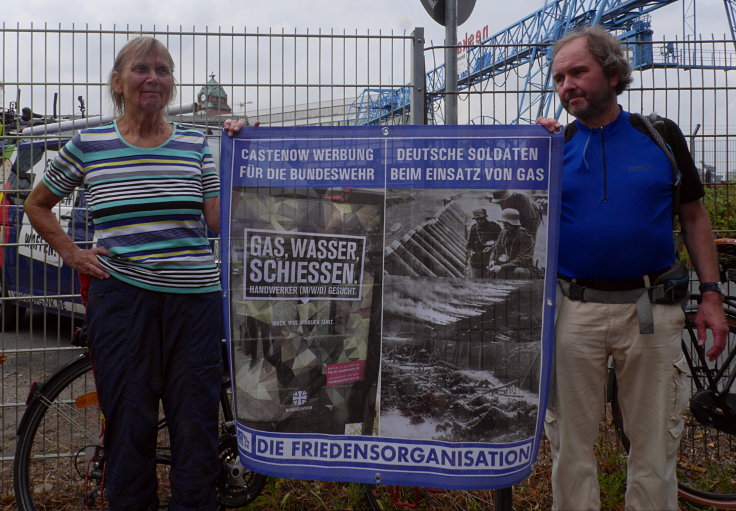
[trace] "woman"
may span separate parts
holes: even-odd
[[[25,210],[36,230],[55,248],[69,267],[92,277],[87,308],[90,347],[100,402],[105,417],[106,493],[110,510],[157,510],[155,449],[159,401],[163,404],[170,431],[172,450],[170,508],[174,510],[215,510],[215,481],[219,473],[217,440],[218,394],[221,383],[221,315],[219,274],[201,219],[214,231],[219,232],[219,176],[203,134],[164,122],[164,110],[174,95],[173,59],[162,43],[151,37],[139,37],[128,42],[118,54],[108,82],[117,117],[113,124],[81,131],[58,153],[43,179],[26,200]],[[99,246],[85,250],[75,245],[56,220],[52,208],[78,185],[85,186]]]

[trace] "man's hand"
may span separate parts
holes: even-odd
[[[541,116],[537,118],[536,123],[537,125],[541,125],[545,127],[550,133],[558,132],[562,129],[562,125],[554,118],[549,118]]]
[[[713,361],[717,359],[724,350],[729,329],[725,317],[723,309],[723,298],[719,293],[709,292],[704,294],[696,315],[695,322],[697,330],[698,343],[701,347],[705,345],[706,336],[706,332],[708,328],[712,331],[714,341],[713,345],[706,354],[709,360]]]
[[[679,219],[684,232],[688,253],[697,273],[699,282],[717,282],[720,276],[716,256],[716,249],[713,240],[713,234],[709,219],[702,200],[695,200],[680,204]],[[699,345],[703,346],[706,339],[706,330],[710,329],[713,333],[714,343],[707,355],[710,360],[715,360],[724,349],[728,332],[728,327],[723,309],[723,297],[720,293],[712,292],[705,292],[702,297],[702,301],[697,312],[695,322],[697,328]]]

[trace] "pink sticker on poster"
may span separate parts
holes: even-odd
[[[331,386],[341,384],[350,383],[363,380],[365,373],[365,360],[357,360],[359,361],[354,361],[337,364],[327,365],[327,386]]]

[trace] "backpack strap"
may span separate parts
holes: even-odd
[[[680,196],[680,192],[682,176],[671,146],[667,141],[669,137],[666,124],[665,119],[655,112],[645,116],[635,113],[630,114],[634,119],[639,121],[646,131],[645,133],[658,145],[668,159],[671,165],[673,173],[672,217],[673,219],[673,231],[676,230],[676,225],[679,212]],[[681,228],[679,234],[675,240],[675,251],[678,255],[684,243],[684,233]]]

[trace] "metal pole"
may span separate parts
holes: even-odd
[[[445,22],[445,113],[445,124],[450,125],[454,125],[458,123],[457,106],[457,53],[455,45],[457,44],[457,0],[446,0]]]
[[[66,131],[95,127],[112,122],[115,116],[109,115],[107,116],[91,117],[65,121],[61,121],[48,124],[43,124],[25,128],[21,132],[21,136],[31,136],[46,135]],[[172,105],[164,112],[170,116],[191,113],[197,111],[199,107],[196,103],[189,103],[187,104],[176,104]]]
[[[426,124],[426,118],[425,114],[426,104],[426,89],[425,87],[426,75],[424,55],[424,31],[423,27],[415,27],[412,33],[413,40],[412,45],[412,75],[410,101],[410,124],[415,125],[419,125]]]
[[[495,507],[496,511],[513,511],[513,492],[511,487],[508,487],[495,490]]]

